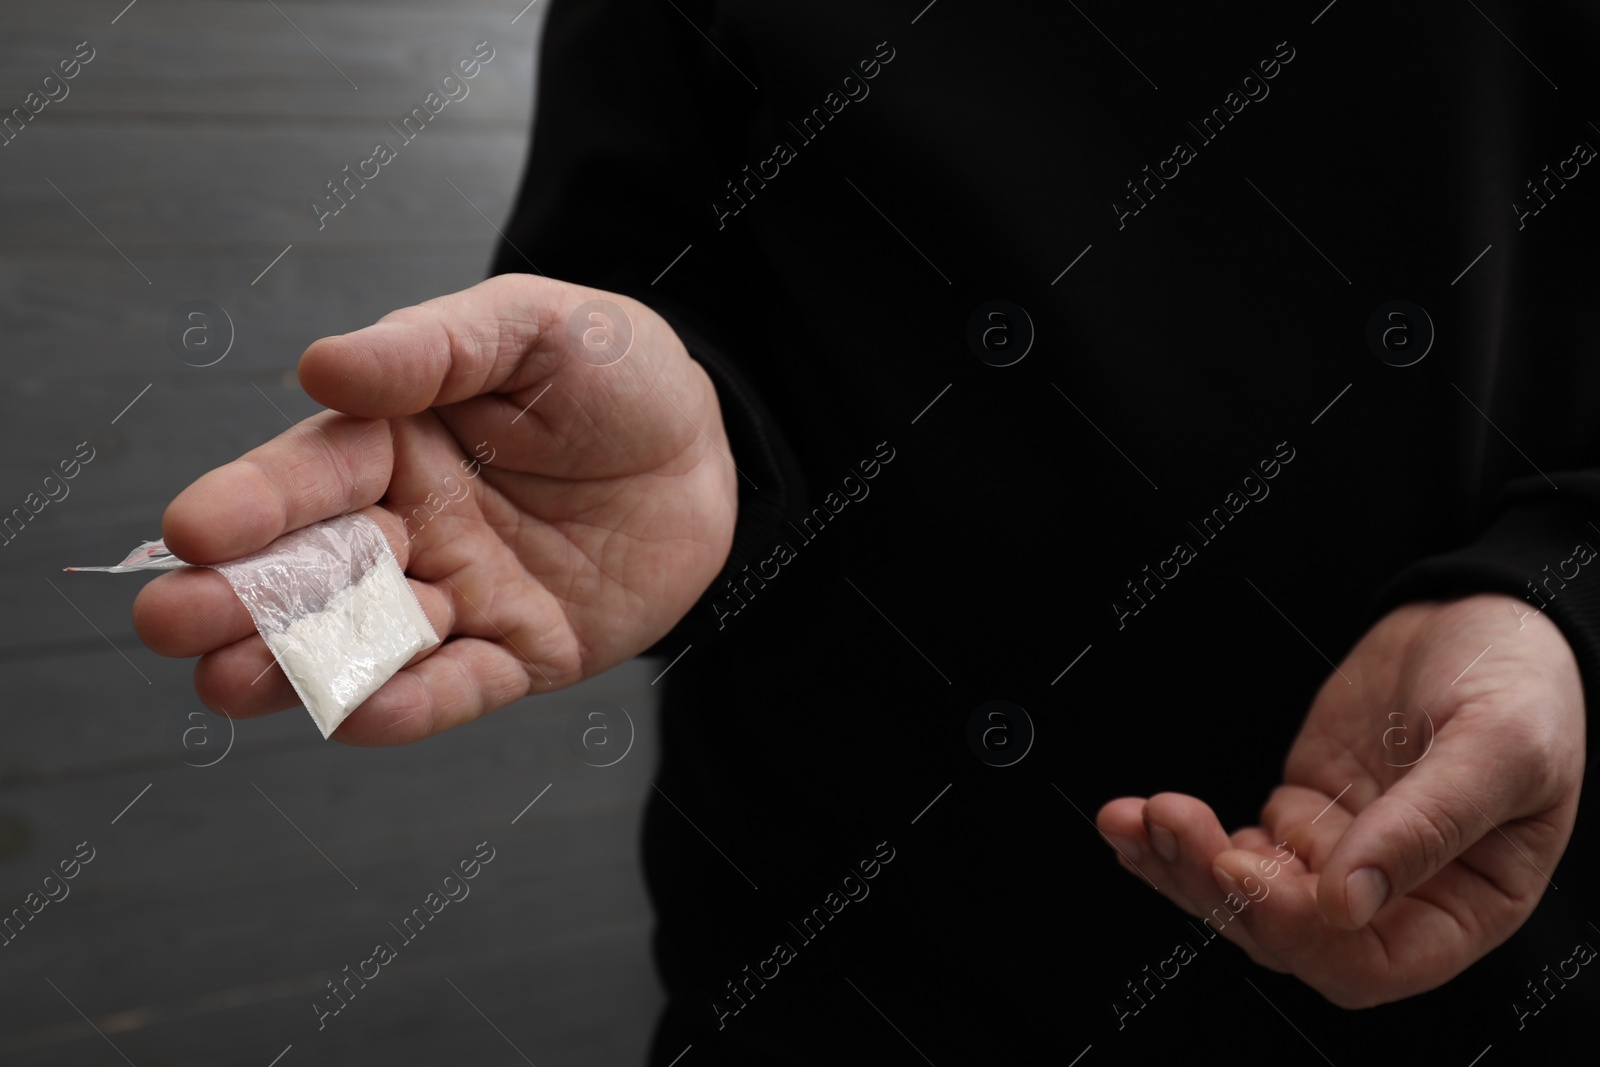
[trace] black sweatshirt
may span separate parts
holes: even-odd
[[[1519,1021],[1511,1002],[1600,931],[1588,810],[1533,919],[1504,946],[1438,991],[1366,1012],[1343,1012],[1294,979],[1261,969],[1119,867],[1089,820],[1107,799],[1175,789],[1209,801],[1228,827],[1256,822],[1314,692],[1365,629],[1398,603],[1499,590],[1549,614],[1575,649],[1589,693],[1600,678],[1600,432],[1597,346],[1595,6],[1572,3],[1036,4],[734,0],[557,0],[547,23],[527,180],[493,269],[541,273],[635,296],[664,314],[715,380],[741,483],[736,544],[723,576],[655,652],[671,658],[643,854],[659,921],[655,953],[670,1000],[652,1062],[713,1063],[1056,1063],[1149,1062],[1216,1042],[1274,1062],[1468,1062],[1491,1043],[1501,1064],[1557,1047],[1600,1006],[1600,976],[1543,987],[1549,1007]]]

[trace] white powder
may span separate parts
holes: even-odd
[[[339,589],[320,611],[295,618],[286,629],[264,633],[267,644],[326,739],[351,712],[398,671],[417,652],[439,641],[393,556],[385,551],[368,569],[359,583]]]

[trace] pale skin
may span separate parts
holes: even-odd
[[[1369,631],[1322,686],[1284,765],[1283,783],[1272,792],[1257,824],[1228,834],[1202,800],[1175,793],[1113,799],[1098,813],[1098,826],[1119,853],[1118,862],[1194,916],[1239,911],[1221,930],[1261,965],[1299,977],[1340,1007],[1371,1007],[1441,986],[1511,936],[1526,921],[1545,891],[1572,834],[1585,762],[1585,701],[1573,652],[1556,625],[1521,599],[1486,593],[1444,603],[1412,603],[1390,612]]]
[[[527,275],[509,275],[391,314],[370,327],[313,343],[298,368],[305,392],[329,409],[187,487],[166,510],[162,531],[169,549],[190,563],[219,563],[262,548],[287,531],[355,510],[379,522],[443,644],[424,651],[351,714],[332,737],[357,746],[409,743],[470,721],[518,699],[570,686],[643,652],[693,606],[728,558],[737,512],[737,478],[712,383],[662,318],[631,298]],[[1377,623],[1322,686],[1259,825],[1227,835],[1205,803],[1177,793],[1109,801],[1097,821],[1121,857],[1197,917],[1224,903],[1229,875],[1252,900],[1223,931],[1261,965],[1297,975],[1337,1005],[1362,1008],[1442,985],[1510,936],[1530,915],[1571,836],[1584,764],[1584,700],[1575,658],[1556,625],[1517,599],[1490,593],[1448,603],[1406,604]],[[198,659],[194,683],[203,703],[236,718],[297,707],[297,697],[221,575],[201,567],[167,573],[146,585],[133,605],[136,630],[153,652]],[[564,325],[578,305],[602,297],[625,309],[635,336],[626,358],[598,367],[573,353]],[[1383,741],[1402,713],[1411,749]],[[1418,708],[1426,708],[1436,729],[1425,758],[1414,757],[1429,737]],[[1266,877],[1262,864],[1289,854],[1295,857]]]
[[[298,375],[308,395],[330,408],[191,484],[165,510],[162,533],[169,549],[189,563],[218,563],[262,548],[286,531],[356,510],[380,524],[442,644],[423,652],[348,716],[332,737],[359,746],[418,741],[522,698],[575,684],[635,656],[667,632],[712,581],[729,553],[737,508],[737,480],[712,383],[662,318],[631,298],[533,276],[506,275],[390,315],[359,331],[317,341],[302,355]],[[199,658],[194,683],[204,704],[237,718],[297,707],[298,698],[221,575],[198,567],[162,575],[142,589],[133,609],[136,631],[153,652]],[[635,336],[624,359],[599,367],[572,352],[565,325],[576,307],[603,298],[626,310]],[[491,457],[471,478],[478,457]]]

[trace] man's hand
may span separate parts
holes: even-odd
[[[510,274],[386,316],[373,326],[313,343],[300,360],[299,377],[308,394],[330,408],[191,484],[166,510],[162,529],[168,549],[192,564],[223,562],[256,551],[286,532],[358,509],[380,524],[443,644],[422,653],[351,714],[333,736],[358,745],[398,744],[427,737],[523,697],[574,684],[642,652],[676,623],[716,576],[730,551],[737,506],[736,478],[713,385],[665,321],[636,300],[534,276]],[[151,650],[173,657],[199,656],[195,688],[206,705],[238,718],[294,707],[299,701],[225,579],[206,567],[166,573],[144,587],[134,605],[135,628]],[[608,299],[631,321],[632,345],[616,363],[569,340],[568,319],[581,304]],[[623,323],[587,339],[619,344]],[[608,319],[583,316],[577,330],[606,328]]]
[[[1226,835],[1211,809],[1196,798],[1171,793],[1113,800],[1099,811],[1098,826],[1130,863],[1191,915],[1239,915],[1222,930],[1264,967],[1295,974],[1340,1007],[1367,1007],[1411,996],[1443,984],[1507,939],[1532,914],[1571,836],[1584,767],[1585,723],[1581,680],[1571,649],[1553,622],[1511,596],[1479,595],[1452,602],[1407,604],[1385,617],[1359,642],[1319,692],[1258,825]]]

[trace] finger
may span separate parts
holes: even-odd
[[[662,373],[665,362],[682,350],[668,325],[630,298],[535,276],[503,274],[462,291],[393,312],[369,327],[314,342],[302,356],[298,374],[307,393],[330,408],[357,416],[394,418],[436,409],[461,440],[515,455],[535,472],[575,477],[574,462],[589,476],[656,467],[699,441],[699,426],[714,426],[715,393],[703,373]],[[603,315],[632,337],[625,357],[601,366],[577,355],[566,325],[586,302],[603,299],[612,306]]]
[[[1341,796],[1331,797],[1320,790],[1290,785],[1280,786],[1273,791],[1262,811],[1262,823],[1274,837],[1274,846],[1281,844],[1285,852],[1290,852],[1314,870],[1322,870],[1355,818],[1358,807],[1377,786],[1361,781]]]
[[[208,472],[185,489],[167,508],[163,518],[163,538],[168,549],[187,562],[201,564],[225,562],[259,550],[284,533],[373,504],[382,496],[391,474],[393,455],[387,424],[325,412],[308,419],[229,464]]]
[[[1129,873],[1135,874],[1159,892],[1160,888],[1145,870],[1156,857],[1145,831],[1142,814],[1146,798],[1126,797],[1113,800],[1103,806],[1096,817],[1096,826],[1105,841],[1117,852],[1120,862]]]
[[[132,607],[133,623],[140,640],[158,655],[182,658],[202,655],[241,640],[255,632],[253,622],[247,610],[224,578],[214,570],[204,567],[187,567],[162,574],[144,586],[137,595]]]
[[[249,612],[225,578],[210,567],[187,567],[161,575],[141,589],[133,605],[134,626],[142,641],[159,655],[181,658],[203,655],[244,639],[256,631]],[[402,521],[384,507],[369,507],[360,512],[380,525],[402,571],[409,563],[410,541]]]
[[[1414,766],[1394,785],[1360,811],[1329,856],[1319,887],[1319,903],[1328,920],[1347,931],[1362,928],[1390,901],[1397,900],[1431,878],[1497,826],[1522,815],[1526,783],[1539,777],[1540,768],[1519,766],[1525,760],[1515,748],[1504,745],[1437,745],[1431,758]]]
[[[1398,899],[1368,926],[1351,932],[1328,923],[1318,899],[1322,876],[1288,864],[1265,874],[1258,855],[1236,849],[1216,857],[1219,885],[1245,894],[1252,901],[1237,918],[1262,953],[1256,962],[1297,975],[1339,1006],[1348,1009],[1367,1008],[1432,989],[1453,977],[1495,943],[1509,935],[1521,921],[1507,911],[1496,887],[1459,865],[1453,865],[1411,895]],[[1462,923],[1461,915],[1498,916],[1486,926]]]
[[[1110,835],[1140,842],[1144,852],[1142,865],[1161,893],[1200,922],[1195,931],[1208,940],[1220,934],[1245,950],[1257,962],[1273,966],[1250,938],[1246,929],[1230,921],[1246,905],[1242,897],[1228,897],[1210,872],[1209,856],[1231,846],[1210,808],[1201,801],[1179,794],[1165,793],[1145,801],[1139,798],[1120,798],[1101,808],[1101,824]]]
[[[1272,837],[1260,826],[1242,828],[1234,832],[1230,837],[1230,842],[1235,849],[1242,849],[1264,855],[1272,854],[1274,847],[1274,842]]]
[[[206,707],[234,718],[251,718],[300,706],[300,699],[262,638],[257,633],[200,656],[194,671],[194,685],[197,696]]]
[[[352,745],[376,747],[409,743],[468,722],[528,694],[533,685],[525,663],[501,645],[477,638],[457,638],[440,647],[436,652],[395,675],[361,705],[336,729],[332,737]]]
[[[591,291],[550,279],[519,275],[501,275],[467,289],[392,312],[374,324],[346,334],[319,339],[307,348],[299,363],[299,379],[309,395],[329,407],[354,415],[382,418],[416,414],[433,407],[529,385],[551,370],[565,343],[565,316]],[[529,357],[547,352],[545,366]]]
[[[1176,793],[1162,793],[1154,796],[1145,804],[1143,815],[1149,838],[1175,884],[1175,892],[1186,902],[1191,914],[1204,915],[1223,901],[1211,871],[1211,858],[1233,846],[1210,807],[1196,798]]]
[[[300,706],[301,699],[264,640],[257,633],[200,656],[195,668],[194,685],[202,703],[213,710],[224,711],[236,717],[253,717]],[[450,597],[429,583],[408,579],[409,584],[436,634],[449,634],[454,618],[454,606]],[[435,645],[418,651],[408,662],[408,666],[416,665],[442,646]]]
[[[1237,893],[1250,901],[1250,905],[1241,915],[1245,926],[1261,949],[1275,956],[1290,954],[1321,937],[1326,925],[1321,919],[1316,897],[1317,875],[1300,866],[1283,863],[1252,850],[1229,849],[1212,858],[1213,874],[1220,888],[1227,892]]]
[[[1316,897],[1317,875],[1266,859],[1254,850],[1230,849],[1213,858],[1213,874],[1220,889],[1249,901],[1237,914],[1238,923],[1258,951],[1251,956],[1258,962],[1280,972],[1298,971],[1306,959],[1324,948],[1327,927],[1320,914]]]

